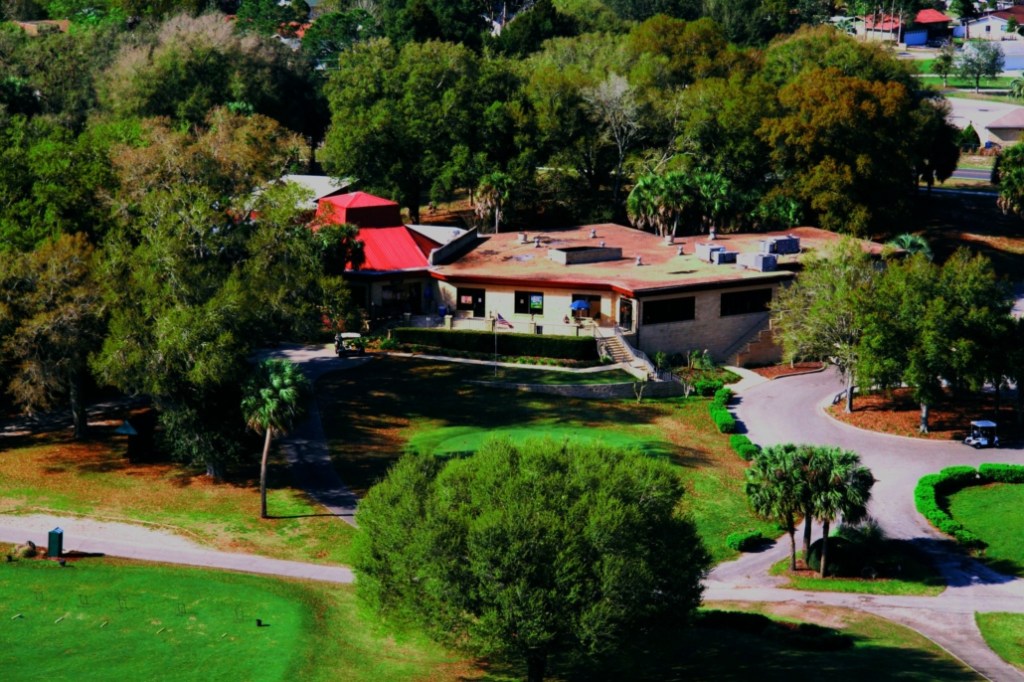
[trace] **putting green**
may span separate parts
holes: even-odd
[[[670,455],[673,447],[670,442],[646,439],[617,431],[610,431],[577,425],[539,426],[529,426],[486,429],[475,427],[443,427],[424,431],[413,436],[407,446],[407,451],[443,456],[473,453],[489,438],[507,438],[517,444],[529,439],[547,438],[558,441],[570,440],[583,443],[604,445],[617,448],[637,449],[648,454],[661,456]]]

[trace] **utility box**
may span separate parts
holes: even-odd
[[[50,531],[48,535],[48,551],[47,556],[51,558],[57,558],[61,556],[63,552],[63,537],[64,531],[59,527]]]
[[[723,249],[711,252],[711,262],[717,265],[732,263],[736,263],[738,253]]]
[[[695,253],[698,259],[708,262],[712,262],[712,254],[718,251],[724,251],[726,247],[707,243],[697,243],[695,246]]]

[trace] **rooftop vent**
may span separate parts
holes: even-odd
[[[622,249],[615,247],[605,247],[603,241],[599,247],[583,246],[551,248],[548,252],[549,259],[557,263],[568,265],[613,261],[622,259]]]

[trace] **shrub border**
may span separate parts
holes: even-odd
[[[949,514],[946,502],[947,497],[965,488],[993,483],[1024,483],[1024,466],[1011,464],[982,463],[977,469],[967,465],[948,467],[935,474],[930,474],[921,478],[915,488],[914,494],[915,508],[923,516],[939,531],[951,536],[959,543],[969,550],[976,551],[983,550],[987,545],[982,539]]]

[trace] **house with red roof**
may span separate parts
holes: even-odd
[[[351,224],[359,227],[357,238],[363,245],[363,261],[355,268],[350,263],[346,275],[355,301],[367,310],[371,320],[407,315],[436,314],[436,288],[432,284],[430,268],[433,263],[450,257],[475,237],[475,231],[446,227],[405,225],[401,220],[400,207],[396,202],[363,192],[328,195],[319,199],[314,224]]]
[[[885,13],[870,14],[865,17],[865,30],[869,36],[873,34],[876,38],[889,39],[903,43],[907,46],[922,46],[933,40],[945,40],[951,38],[951,32],[950,25],[953,19],[934,9],[928,8],[919,11],[915,16],[913,21],[906,26],[899,16]]]

